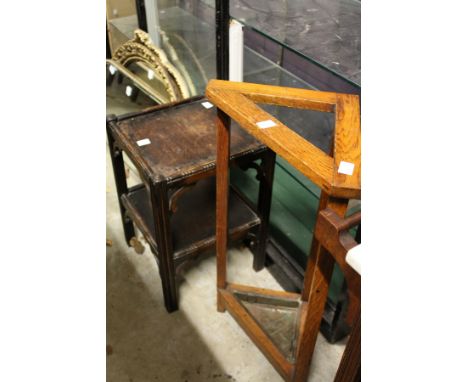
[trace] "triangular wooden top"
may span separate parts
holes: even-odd
[[[217,80],[211,80],[206,89],[206,97],[228,115],[236,121],[251,134],[285,159],[329,195],[342,198],[360,198],[360,184],[361,162],[359,96],[352,95],[292,88]],[[275,118],[263,110],[256,103],[262,103],[301,109],[306,109],[335,113],[334,154],[332,158],[290,129]],[[269,120],[275,123],[274,127],[260,128],[257,123]]]

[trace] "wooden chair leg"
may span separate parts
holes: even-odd
[[[159,261],[159,268],[163,291],[166,310],[170,313],[178,309],[178,301],[175,277],[175,271],[172,245],[172,241],[170,229],[167,187],[165,182],[160,182],[150,185],[151,200],[155,229],[155,233],[156,243],[158,247]]]

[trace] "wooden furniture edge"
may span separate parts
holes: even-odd
[[[360,130],[359,97],[354,95],[322,92],[310,90],[216,80],[210,80],[206,90],[206,97],[214,103],[252,135],[288,161],[305,176],[331,196],[349,199],[360,199],[361,195],[360,175],[361,171],[360,156]],[[274,117],[259,107],[255,102],[262,102],[284,106],[303,108],[306,100],[305,96],[310,96],[308,109],[325,111],[323,105],[333,105],[336,121],[333,152],[334,158],[329,156],[286,126]],[[343,161],[353,166],[351,174],[343,173],[340,166]],[[269,128],[260,128],[257,123],[270,120],[276,125]],[[295,96],[284,95],[285,92],[299,93],[301,97]],[[262,99],[263,94],[266,98]]]
[[[296,293],[285,291],[274,290],[256,287],[227,282],[226,290],[233,292],[248,293],[266,295],[273,298],[293,300],[299,300],[301,296],[299,293]]]
[[[242,328],[248,336],[262,352],[280,374],[285,380],[290,380],[292,376],[293,367],[280,352],[269,337],[265,333],[263,330],[251,316],[247,310],[238,302],[230,292],[221,288],[218,288],[219,295],[223,299],[223,303],[231,315]]]
[[[243,95],[239,93],[227,91],[212,90],[206,93],[208,99],[216,103],[225,113],[238,122],[240,126],[246,130],[257,139],[264,143],[279,155],[283,157],[312,181],[322,188],[328,190],[331,188],[331,182],[333,178],[333,159],[327,155],[276,119],[256,105],[250,100]],[[255,123],[271,119],[277,125],[271,128],[263,129],[259,128]],[[311,161],[314,167],[319,166],[320,171],[310,171]],[[306,160],[309,155],[314,160]]]
[[[211,80],[208,84],[206,89],[207,93],[214,89],[225,91],[232,91],[240,93],[255,102],[306,109],[318,110],[326,112],[334,112],[336,103],[336,93],[328,92],[323,92],[314,90],[267,85],[250,83],[216,80]]]

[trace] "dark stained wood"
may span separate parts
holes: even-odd
[[[230,20],[229,9],[229,0],[215,0],[215,14],[216,36],[216,68],[217,78],[227,80],[229,77],[229,24]]]
[[[125,209],[121,199],[122,195],[125,195],[128,191],[124,164],[122,151],[116,146],[115,141],[109,127],[109,123],[115,119],[112,116],[108,117],[106,127],[109,147],[112,166],[113,166],[114,176],[122,222],[127,245],[130,245],[130,241],[135,235],[135,233],[132,221],[128,219],[125,213]]]
[[[254,270],[258,271],[264,268],[266,257],[266,246],[268,235],[268,231],[271,205],[274,173],[276,159],[276,155],[272,150],[268,150],[262,159],[260,179],[260,185],[258,199],[258,210],[259,216],[262,222],[260,226],[257,241],[256,255],[254,258],[254,264],[253,266]]]
[[[175,261],[188,254],[199,252],[215,245],[215,229],[216,213],[215,198],[216,192],[215,179],[211,177],[199,181],[186,193],[179,198],[177,211],[171,215],[170,220],[171,240],[173,244],[174,256]],[[154,234],[154,221],[151,211],[150,195],[144,186],[135,188],[123,197],[124,206],[149,243],[153,246],[157,255],[159,253]],[[246,232],[260,225],[260,220],[252,210],[242,202],[236,192],[230,193],[228,208],[233,212],[229,216],[229,236],[235,235],[239,231]]]
[[[158,106],[142,112],[109,119],[107,125],[110,147],[126,239],[129,244],[134,232],[134,222],[145,237],[157,259],[159,266],[166,308],[170,312],[177,309],[177,291],[175,277],[176,271],[204,251],[215,246],[215,201],[216,108],[207,109],[200,104],[205,100],[195,98],[168,105]],[[230,215],[226,243],[230,240],[239,240],[254,232],[265,232],[264,224],[237,194],[233,193],[225,207],[233,210]],[[267,152],[266,147],[235,125],[232,130],[231,154],[228,158],[231,165],[244,165],[255,160],[261,160]],[[122,150],[132,160],[144,183],[129,190],[126,185],[123,168]],[[260,249],[254,253],[254,260],[259,255],[263,260],[265,247],[263,241],[267,238],[257,234]],[[137,141],[148,138],[151,144],[139,146]]]
[[[122,143],[132,160],[140,163],[150,174],[155,179],[164,178],[169,184],[198,172],[204,172],[215,167],[216,149],[216,108],[206,109],[201,104],[203,100],[191,103],[179,105],[168,108],[160,109],[150,113],[125,119],[119,123],[111,125],[112,130],[118,141]],[[238,125],[232,126],[231,148],[232,158],[241,157],[252,152],[259,152],[265,149],[263,145],[247,134]],[[151,144],[139,147],[136,142],[146,138],[150,140]]]
[[[172,214],[176,212],[178,208],[178,201],[181,197],[181,196],[189,191],[195,186],[196,182],[182,186],[175,191],[171,196],[169,200],[169,209]]]
[[[153,222],[159,222],[153,225],[153,233],[156,240],[156,244],[158,248],[159,258],[159,271],[163,287],[164,293],[165,306],[168,312],[172,312],[178,309],[178,305],[177,292],[175,282],[175,269],[173,259],[173,248],[170,228],[169,215],[169,205],[167,191],[167,186],[164,182],[150,183],[150,197]]]

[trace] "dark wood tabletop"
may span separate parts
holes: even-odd
[[[207,100],[203,99],[170,107],[158,109],[149,113],[118,120],[110,124],[111,130],[119,145],[131,158],[138,165],[154,179],[164,179],[169,182],[179,179],[190,177],[194,174],[215,168],[216,152],[216,108],[212,107],[208,109],[201,104]],[[231,159],[239,158],[249,154],[258,153],[264,151],[266,147],[242,129],[234,122],[231,131]],[[149,138],[150,143],[142,146],[136,142]]]

